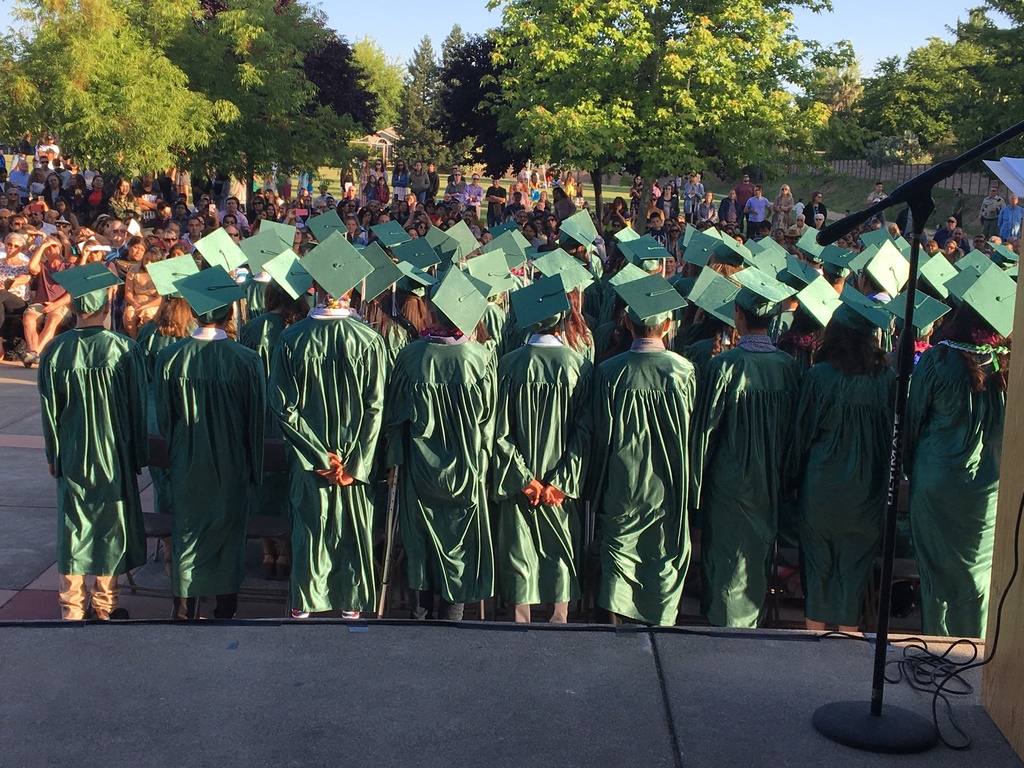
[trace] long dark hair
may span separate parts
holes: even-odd
[[[854,329],[837,322],[830,322],[825,328],[821,342],[813,356],[814,363],[827,362],[847,376],[876,375],[888,366],[886,353],[881,350],[874,332],[865,331]]]
[[[265,312],[280,312],[286,328],[291,325],[306,317],[309,312],[309,304],[304,294],[294,299],[275,283],[271,281],[266,284],[264,295],[265,303]]]
[[[972,392],[986,391],[990,387],[996,391],[1005,392],[1008,385],[1011,341],[998,335],[966,304],[961,304],[953,314],[952,318],[942,326],[943,340],[957,343],[1006,348],[1005,352],[998,352],[993,355],[994,365],[984,360],[980,355],[946,346],[940,348],[939,353],[943,358],[950,353],[958,354],[963,361],[969,377]]]
[[[573,350],[582,353],[585,349],[594,345],[593,337],[582,315],[581,309],[582,303],[582,293],[578,288],[569,292],[570,310],[566,315],[563,322],[565,343]]]

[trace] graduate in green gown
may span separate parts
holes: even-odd
[[[95,576],[90,609],[98,619],[127,618],[127,611],[118,608],[117,576],[143,564],[147,556],[137,477],[147,460],[145,366],[137,343],[103,328],[109,314],[108,289],[122,282],[102,264],[95,263],[54,274],[54,280],[70,293],[78,327],[55,337],[39,361],[38,387],[40,392],[43,435],[48,468],[57,485],[57,560],[62,619],[83,620],[87,612],[86,576]]]
[[[387,395],[384,430],[387,442],[386,455],[392,478],[398,473],[399,523],[407,560],[409,587],[417,592],[413,618],[432,618],[435,591],[441,600],[438,619],[461,620],[465,604],[485,599],[494,592],[494,566],[486,487],[493,443],[497,383],[495,354],[471,340],[484,309],[489,288],[452,266],[432,291],[430,304],[436,322],[424,338],[409,345],[398,355]]]
[[[269,380],[272,355],[283,330],[307,316],[309,308],[305,293],[297,291],[294,298],[273,280],[265,288],[265,312],[247,322],[239,333],[239,343],[253,350],[260,356],[266,375]],[[276,517],[290,517],[289,486],[289,471],[264,471],[262,478],[259,503],[252,510],[253,514]],[[264,579],[288,579],[291,565],[291,549],[289,541],[262,537]],[[268,401],[265,425],[265,439],[279,439],[283,437],[276,415],[270,407],[268,389]]]
[[[836,309],[825,330],[812,367],[803,377],[795,430],[792,471],[798,490],[799,541],[803,558],[806,626],[810,630],[824,631],[826,625],[837,625],[840,631],[856,632],[862,615],[865,589],[880,542],[887,495],[895,375],[877,341],[877,329],[889,325],[887,313],[871,307],[866,313],[846,303]],[[826,284],[824,290],[835,296],[833,288]]]
[[[691,551],[687,515],[690,468],[687,444],[697,387],[694,365],[664,346],[674,310],[686,303],[662,277],[653,275],[614,286],[628,307],[627,324],[635,338],[630,350],[605,361],[596,369],[593,399],[595,414],[594,455],[591,479],[598,520],[601,573],[596,603],[617,623],[623,618],[652,625],[671,625],[675,623]]]
[[[175,496],[172,554],[173,619],[198,618],[198,597],[216,595],[215,618],[232,618],[237,608],[237,594],[244,578],[246,523],[251,506],[257,502],[262,469],[265,411],[265,375],[259,355],[229,338],[226,332],[232,321],[233,305],[244,293],[225,270],[218,265],[178,280],[175,285],[196,313],[199,327],[193,334],[162,351],[157,358],[156,396],[158,425],[169,449],[171,489]]]
[[[734,322],[740,338],[736,347],[715,357],[701,372],[701,383],[691,450],[696,488],[694,500],[700,511],[702,523],[702,612],[714,626],[754,627],[758,625],[766,592],[778,517],[778,505],[799,391],[799,365],[773,345],[766,333],[776,304],[793,294],[793,290],[753,267],[735,273],[732,278],[742,286],[734,301]]]
[[[373,507],[375,458],[382,419],[389,360],[383,337],[364,323],[348,302],[351,290],[374,269],[340,234],[334,234],[302,258],[301,265],[313,278],[322,299],[308,317],[282,331],[271,367],[270,400],[284,434],[291,474],[292,554],[291,605],[294,618],[305,618],[310,614],[339,610],[344,618],[356,618],[375,607],[376,583],[373,554]]]
[[[519,326],[531,332],[527,345],[504,356],[498,364],[498,397],[495,456],[492,463],[493,495],[499,501],[497,559],[500,597],[509,605],[516,622],[530,622],[530,605],[553,602],[552,623],[567,623],[569,601],[580,598],[577,568],[580,539],[580,503],[585,472],[585,457],[590,448],[592,433],[590,394],[594,366],[563,341],[561,323],[570,306],[560,277],[547,278],[512,295]]]
[[[1016,283],[999,270],[990,269],[983,273],[970,266],[946,284],[953,296],[963,302],[942,328],[942,340],[922,354],[912,378],[908,404],[904,462],[910,481],[910,521],[921,579],[923,632],[932,636],[983,637],[986,628],[1010,352],[1003,339],[1012,331]]]

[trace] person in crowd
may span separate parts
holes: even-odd
[[[766,222],[768,213],[771,207],[771,203],[763,195],[762,187],[758,185],[754,187],[753,195],[748,199],[744,205],[744,211],[747,221],[747,233],[748,237],[757,238],[762,226],[762,224]]]
[[[376,450],[383,417],[384,393],[388,370],[387,350],[381,335],[363,323],[350,306],[350,292],[373,267],[344,240],[323,243],[302,258],[303,268],[313,276],[318,294],[325,298],[307,317],[282,331],[272,360],[270,378],[270,402],[287,444],[291,480],[292,554],[291,602],[293,618],[306,618],[312,613],[340,610],[344,618],[359,618],[362,611],[375,610],[376,578],[373,551],[373,485]]]
[[[146,545],[137,477],[147,462],[146,403],[146,375],[142,353],[134,342],[105,329],[109,307],[109,289],[120,282],[101,262],[84,266],[53,273],[52,277],[65,291],[77,317],[77,328],[53,340],[40,360],[38,381],[47,467],[57,484],[57,560],[61,617],[66,620],[82,620],[89,617],[105,620],[129,618],[126,610],[119,608],[118,576],[145,563]],[[90,596],[86,582],[88,575],[94,577]]]
[[[696,206],[694,223],[698,225],[707,224],[715,225],[719,223],[718,208],[715,204],[713,192],[709,191],[705,193],[703,200]]]
[[[197,619],[199,597],[216,595],[215,618],[232,619],[237,609],[237,594],[244,576],[246,518],[256,501],[262,472],[265,411],[265,373],[259,355],[231,339],[233,304],[244,298],[244,292],[221,266],[215,266],[177,280],[175,286],[194,310],[198,327],[192,335],[158,354],[155,386],[157,421],[171,458],[170,483],[175,500],[172,542],[173,619]]]
[[[391,186],[393,195],[392,200],[397,201],[404,200],[409,191],[410,175],[405,161],[401,159],[396,161],[392,171]]]
[[[982,638],[986,628],[1009,366],[1009,344],[1016,284],[999,269],[966,270],[946,284],[951,294],[962,303],[943,325],[940,342],[923,353],[913,374],[908,404],[905,443],[905,466],[910,482],[910,522],[921,579],[923,631],[927,634]]]
[[[595,435],[591,494],[599,522],[601,575],[597,598],[598,606],[608,611],[614,624],[625,620],[657,625],[675,624],[690,556],[690,540],[687,519],[691,468],[687,443],[697,388],[695,366],[667,348],[664,339],[672,322],[672,312],[684,303],[662,276],[645,276],[614,286],[627,308],[625,323],[634,339],[628,350],[603,362],[596,370],[594,388]],[[641,484],[635,483],[639,472],[646,480]]]
[[[162,261],[166,255],[159,246],[151,246],[145,249],[141,261],[133,262],[127,270],[124,279],[124,310],[122,314],[122,324],[125,331],[131,338],[136,339],[140,326],[153,319],[159,309],[162,299],[147,269],[152,263]]]
[[[990,188],[987,196],[983,199],[980,210],[980,224],[987,241],[999,234],[999,214],[1005,205],[1005,201],[999,194],[999,186],[994,184]]]
[[[776,305],[796,292],[753,266],[735,273],[732,278],[741,285],[734,302],[734,325],[740,337],[737,346],[715,357],[703,368],[691,448],[697,497],[694,501],[702,516],[702,612],[714,626],[756,627],[761,620],[772,549],[777,531],[779,503],[799,392],[800,369],[795,360],[772,344],[767,332]]]
[[[489,229],[498,225],[504,221],[505,217],[505,213],[507,193],[505,189],[500,186],[501,176],[495,175],[492,179],[492,185],[485,192],[485,197],[487,204],[487,228]]]
[[[487,302],[461,270],[449,269],[430,295],[432,326],[421,340],[409,344],[398,354],[386,397],[384,427],[389,484],[398,483],[400,526],[406,552],[408,585],[415,592],[411,616],[416,619],[433,618],[435,593],[440,601],[437,619],[457,621],[463,618],[465,604],[487,599],[494,590],[493,548],[486,485],[493,444],[497,379],[493,351],[473,339]],[[440,424],[448,425],[444,431],[435,427]]]
[[[37,279],[33,303],[26,308],[23,319],[25,338],[28,349],[22,360],[27,367],[38,362],[42,353],[57,333],[61,326],[67,322],[70,314],[71,298],[66,291],[54,278],[57,273],[72,268],[74,264],[69,249],[65,249],[57,239],[47,238],[34,251],[28,263],[28,273]]]
[[[880,542],[887,489],[895,373],[877,342],[878,327],[888,328],[889,319],[884,309],[846,302],[836,310],[815,353],[813,367],[804,375],[796,417],[793,478],[798,489],[800,549],[803,557],[806,626],[809,630],[824,631],[826,625],[836,625],[840,631],[857,632],[863,608],[863,594]]]
[[[772,204],[772,228],[787,230],[794,224],[794,216],[795,202],[788,183],[781,185],[779,194]]]
[[[1008,196],[1008,202],[1000,211],[998,215],[998,234],[1004,243],[1019,240],[1021,237],[1022,221],[1024,221],[1024,209],[1019,204],[1019,197],[1011,192]]]

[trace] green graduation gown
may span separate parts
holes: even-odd
[[[967,369],[959,352],[940,344],[924,352],[912,376],[906,424],[905,463],[910,480],[910,522],[921,578],[923,631],[933,636],[982,637],[986,628],[1005,409],[1005,393],[989,389],[971,393]],[[991,372],[990,364],[982,369]]]
[[[858,626],[863,611],[864,589],[880,544],[887,492],[895,376],[891,368],[874,375],[847,376],[829,363],[817,363],[803,377],[794,438],[792,474],[799,490],[798,499],[799,540],[804,563],[805,616],[813,621],[849,626]]]
[[[766,595],[773,543],[777,534],[778,510],[799,392],[800,366],[782,351],[754,352],[738,346],[713,358],[701,371],[701,385],[692,443],[696,503],[700,510],[702,523],[702,612],[714,626],[756,627]]]
[[[258,354],[229,339],[207,340],[193,336],[181,340],[160,353],[157,360],[156,392],[158,426],[169,447],[171,485],[175,498],[172,538],[172,590],[175,597],[194,597],[237,593],[244,577],[246,521],[251,507],[257,500],[262,468],[265,412],[265,374]]]
[[[695,369],[689,361],[668,350],[645,351],[635,348],[603,362],[596,370],[593,400],[595,419],[593,486],[600,538],[601,577],[597,601],[600,606],[619,615],[650,624],[671,625],[675,623],[691,551],[687,515],[690,467],[687,444],[697,387]]]
[[[489,301],[481,321],[486,329],[488,334],[494,342],[495,353],[500,355],[504,347],[504,338],[508,321],[508,317],[506,311],[499,305]]]
[[[261,360],[267,379],[269,380],[272,356],[278,340],[285,327],[283,316],[278,312],[269,312],[253,318],[242,327],[238,339],[239,343],[257,353]],[[289,516],[289,472],[263,472],[259,495],[259,502],[250,509],[252,514],[279,517]],[[277,417],[270,404],[268,391],[267,411],[265,416],[264,433],[265,439],[281,439],[283,435]]]
[[[495,453],[492,470],[494,496],[499,502],[497,516],[498,534],[497,559],[499,590],[503,601],[518,605],[578,600],[577,562],[580,543],[580,512],[577,501],[581,498],[585,456],[589,452],[592,436],[590,395],[593,365],[549,334],[501,358],[498,367],[499,392],[495,436]],[[521,492],[534,478],[557,488],[569,497],[559,506],[532,506]]]
[[[119,575],[146,562],[146,544],[137,477],[147,460],[145,367],[141,351],[133,340],[98,327],[69,331],[51,341],[39,362],[38,383],[46,461],[53,465],[57,486],[57,570],[64,575]]]
[[[376,587],[373,554],[373,491],[374,459],[381,426],[389,360],[383,337],[352,314],[342,309],[331,315],[313,315],[302,320],[282,332],[273,361],[270,382],[270,400],[284,433],[291,472],[292,556],[291,607],[309,612],[374,610]],[[330,468],[329,453],[335,453],[355,482],[345,487],[328,483],[314,470]]]
[[[149,391],[147,414],[147,430],[149,435],[159,435],[159,429],[157,424],[155,386],[156,361],[159,353],[181,339],[171,336],[164,336],[158,333],[155,322],[148,322],[139,329],[136,340],[144,355]],[[173,514],[174,495],[170,487],[170,473],[168,468],[150,466],[149,471],[153,482],[154,496],[154,511],[159,514]]]
[[[409,586],[415,590],[436,590],[447,603],[468,603],[488,598],[494,591],[494,559],[486,490],[488,465],[492,453],[497,386],[494,352],[463,337],[458,340],[428,337],[408,345],[398,356],[387,396],[385,411],[385,433],[387,440],[387,465],[399,467],[399,519],[407,558]]]
[[[245,293],[244,299],[246,310],[246,316],[250,322],[265,312],[265,291],[269,280],[257,280],[254,276],[250,275],[246,280],[243,286]]]

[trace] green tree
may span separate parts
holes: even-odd
[[[399,60],[388,57],[384,50],[373,36],[363,36],[352,45],[356,61],[366,74],[368,81],[367,88],[377,97],[378,117],[374,125],[369,127],[370,130],[378,130],[394,126],[398,119],[403,90],[404,70]]]
[[[502,124],[518,144],[529,148],[535,160],[547,160],[591,170],[594,178],[624,162],[647,178],[697,167],[725,174],[751,164],[778,164],[809,159],[814,129],[827,119],[827,108],[817,104],[802,109],[783,85],[803,79],[809,49],[795,37],[789,7],[799,4],[822,10],[828,2],[785,2],[770,0],[568,0],[491,0],[490,8],[503,7],[503,28],[497,32],[496,63],[502,67]]]
[[[110,172],[130,174],[175,165],[180,153],[193,153],[209,146],[226,126],[241,115],[231,100],[195,91],[185,70],[163,49],[164,36],[154,25],[134,23],[142,7],[111,0],[94,0],[88,3],[65,3],[54,0],[38,0],[21,5],[26,25],[34,34],[9,37],[4,48],[5,93],[4,116],[9,133],[59,131],[63,145],[87,162]],[[153,9],[153,18],[178,28],[189,23],[190,15],[182,5],[172,1]]]
[[[859,156],[863,153],[866,141],[870,139],[872,133],[863,127],[860,119],[861,109],[858,103],[864,91],[859,62],[852,58],[851,50],[851,60],[841,65],[831,65],[811,68],[803,84],[805,96],[799,101],[804,107],[819,103],[828,108],[828,121],[815,133],[815,147],[824,152],[827,158]]]
[[[409,165],[416,160],[431,161],[444,166],[449,162],[449,154],[444,146],[440,131],[435,126],[440,84],[440,70],[429,35],[424,36],[416,49],[408,65],[406,82],[399,111],[399,117],[396,128],[401,137],[397,149],[398,155],[404,158]]]

